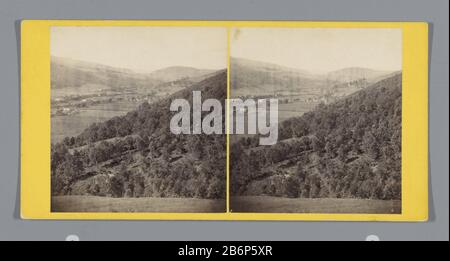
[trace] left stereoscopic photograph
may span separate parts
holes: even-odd
[[[178,111],[170,107],[174,100],[185,100],[188,108],[195,109],[193,94],[200,93],[202,99],[214,99],[221,102],[223,110],[227,92],[227,28],[201,27],[150,27],[63,26],[50,28],[51,81],[51,212],[149,212],[172,213],[201,213],[226,212],[226,137],[224,133],[188,135],[171,133],[171,120]],[[204,116],[208,112],[203,110],[199,115]],[[194,122],[188,126],[196,127]]]

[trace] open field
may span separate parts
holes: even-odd
[[[137,212],[149,212],[172,213],[209,213],[226,212],[226,204],[225,200],[196,199],[197,198],[115,198],[88,196],[57,196],[52,198],[52,212]]]
[[[299,117],[303,115],[305,113],[310,111],[316,107],[318,103],[317,102],[313,102],[309,103],[301,101],[297,101],[283,104],[279,104],[279,113],[278,111],[279,117],[279,122],[289,119],[293,117]]]
[[[376,214],[401,214],[401,200],[381,200],[359,199],[344,199],[324,198],[316,199],[294,198],[286,198],[266,196],[240,196],[238,197],[230,197],[230,207],[233,212],[273,213],[353,213]]]
[[[79,95],[81,94],[86,95],[96,95],[105,92],[113,93],[113,92],[110,87],[106,86],[107,85],[93,84],[86,84],[82,86],[71,87],[67,86],[63,88],[52,88],[51,91],[52,98],[61,98],[66,96]]]
[[[77,113],[69,115],[59,116],[51,116],[51,142],[53,143],[61,141],[66,137],[78,136],[79,134],[93,123],[97,123],[105,121],[113,117],[125,115],[126,113],[135,109],[139,104],[128,102],[113,102],[111,103],[99,104],[85,108],[81,108]]]
[[[89,112],[81,112],[74,115],[60,116],[55,116],[51,117],[51,142],[54,143],[62,141],[66,137],[73,137],[78,135],[93,123],[102,122],[107,120],[115,116],[119,116],[125,113],[109,113],[105,114],[104,112],[99,113]]]
[[[318,103],[316,102],[311,102],[309,103],[301,101],[294,101],[296,102],[284,103],[279,103],[278,108],[278,121],[281,122],[294,117],[299,117],[303,115],[303,114],[312,110],[316,107]],[[248,121],[248,117],[252,117],[256,119],[258,115],[257,114],[257,110],[252,110],[254,111],[247,112],[245,116],[245,124],[247,125]]]

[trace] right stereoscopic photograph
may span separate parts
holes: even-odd
[[[230,211],[236,213],[242,212],[259,213],[341,213],[400,214],[402,195],[401,151],[402,113],[402,29],[355,28],[232,28],[230,39],[230,92],[233,102],[231,108],[235,116],[243,113],[246,125],[239,134],[230,135]],[[242,108],[232,107],[241,101]]]

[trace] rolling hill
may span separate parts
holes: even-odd
[[[334,100],[364,88],[373,83],[393,75],[393,72],[372,70],[373,69],[355,67],[338,70],[326,73],[314,73],[303,70],[282,66],[270,63],[239,58],[231,58],[230,70],[232,94],[234,97],[239,96],[275,96],[280,94],[285,96],[300,95],[318,99],[325,98],[335,98],[329,100]]]
[[[175,135],[170,132],[169,125],[173,113],[169,110],[172,99],[182,98],[192,101],[192,90],[202,91],[202,99],[215,98],[223,102],[226,96],[227,75],[224,70],[208,78],[178,92],[162,100],[151,104],[145,103],[141,104],[138,109],[128,113],[124,116],[116,117],[104,122],[92,125],[76,137],[67,138],[62,142],[52,145],[51,167],[52,173],[52,196],[73,195],[115,197],[174,197],[220,199],[225,198],[225,135]]]
[[[231,86],[233,92],[233,96],[244,96],[258,93],[258,95],[272,95],[279,91],[303,91],[319,95],[326,82],[305,71],[281,66],[274,64],[239,58],[231,58],[230,68]]]
[[[340,100],[326,105],[322,104],[302,116],[289,119],[279,125],[279,142],[272,146],[257,146],[259,137],[246,137],[232,145],[230,158],[231,170],[231,196],[270,196],[300,198],[349,198],[391,200],[401,200],[401,130],[402,100],[402,80],[401,73],[375,83]]]
[[[182,79],[189,78],[193,79],[204,76],[210,74],[214,72],[214,70],[199,69],[190,67],[180,66],[173,66],[151,72],[148,76],[153,79],[156,79],[163,82],[170,82]]]
[[[205,70],[188,67],[177,66],[165,68],[149,73],[139,73],[131,70],[82,61],[66,58],[57,57],[51,56],[51,83],[52,89],[77,88],[88,85],[97,85],[101,86],[105,89],[117,90],[154,87],[163,83],[189,79],[190,83],[197,82],[215,71],[212,70]]]
[[[160,83],[163,81],[147,76],[149,75],[134,72],[130,70],[118,68],[87,62],[67,58],[55,57],[51,57],[51,83],[52,89],[77,88],[87,85],[99,85],[106,89],[118,90],[127,88],[146,87]]]
[[[364,79],[370,83],[384,79],[382,78],[388,76],[393,72],[387,71],[381,71],[358,67],[352,67],[350,68],[346,68],[326,73],[324,77],[331,81],[339,82],[344,83]]]

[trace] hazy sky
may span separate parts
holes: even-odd
[[[350,28],[346,29],[320,28],[315,29],[309,28],[241,28],[233,30],[231,41],[231,56],[268,62],[290,67],[307,70],[311,72],[326,72],[347,67],[364,67],[381,70],[402,70],[402,38],[400,29],[358,29]]]
[[[98,63],[111,66],[131,69],[144,72],[148,72],[170,66],[187,66],[205,69],[223,69],[227,67],[227,34],[225,28],[198,27],[80,27],[51,27],[51,55]]]

